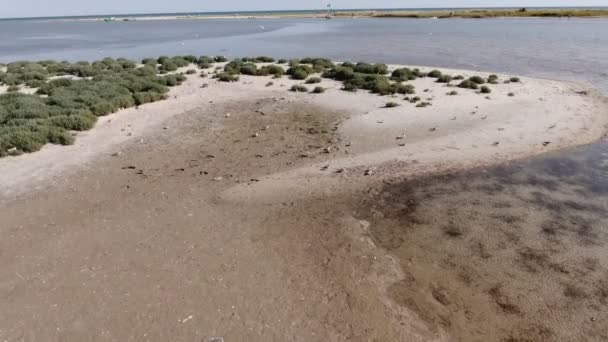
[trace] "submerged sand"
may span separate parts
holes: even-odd
[[[493,85],[488,99],[474,91],[447,87],[427,79],[416,80],[417,95],[433,104],[422,109],[401,99],[341,91],[338,83],[323,79],[324,94],[293,93],[286,90],[299,81],[281,79],[268,86],[269,78],[242,76],[238,83],[227,84],[193,76],[172,91],[169,100],[126,110],[101,119],[93,130],[79,134],[75,146],[47,146],[38,153],[0,159],[2,260],[0,301],[6,309],[0,313],[0,336],[10,339],[87,340],[203,340],[221,336],[228,340],[446,340],[461,336],[409,302],[396,300],[395,288],[407,275],[407,262],[383,246],[373,219],[361,214],[360,201],[389,180],[489,165],[594,141],[606,132],[606,100],[585,85],[549,80],[521,78],[523,82]],[[491,332],[471,336],[491,340],[509,335]],[[383,108],[387,101],[399,102],[399,108]],[[448,70],[452,74],[488,74]],[[445,95],[455,89],[457,96]],[[511,75],[498,75],[502,81]],[[474,305],[470,310],[479,317]]]

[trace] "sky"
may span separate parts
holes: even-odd
[[[444,7],[512,7],[557,6],[608,6],[608,0],[332,0],[224,0],[220,1],[214,0],[19,0],[15,1],[3,0],[11,3],[7,6],[0,5],[0,18],[20,17],[63,16],[101,14],[163,13],[228,11],[319,9],[324,8],[330,2],[334,8],[399,8]]]

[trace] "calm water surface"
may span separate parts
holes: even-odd
[[[0,21],[0,61],[5,62],[24,59],[94,60],[107,56],[137,58],[184,54],[220,54],[230,56],[268,55],[280,57],[322,56],[338,60],[371,61],[485,70],[523,75],[587,81],[608,93],[608,19],[515,19],[456,19],[452,20],[354,19],[317,20],[313,19],[198,20],[138,21],[106,23],[101,22],[53,21]]]

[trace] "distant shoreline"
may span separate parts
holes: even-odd
[[[599,18],[608,17],[608,7],[536,7],[532,8],[444,8],[430,9],[426,8],[414,9],[343,9],[331,10],[329,17],[334,18],[394,18],[417,19],[434,18],[432,19],[459,18],[477,19],[482,18],[502,18],[506,17],[539,18]],[[79,21],[102,21],[111,22],[157,20],[204,19],[281,19],[290,18],[313,19],[324,19],[328,17],[328,12],[322,9],[317,10],[267,11],[219,12],[184,13],[121,14],[105,15],[50,17],[12,18],[0,18],[0,21],[19,20]]]

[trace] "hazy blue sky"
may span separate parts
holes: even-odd
[[[336,0],[332,1],[326,0],[228,0],[86,0],[5,0],[8,4],[0,5],[0,17],[55,16],[101,14],[136,13],[230,11],[263,10],[306,9],[324,8],[329,1],[335,8],[389,8],[426,7],[456,7],[537,6],[608,6],[608,0]]]

